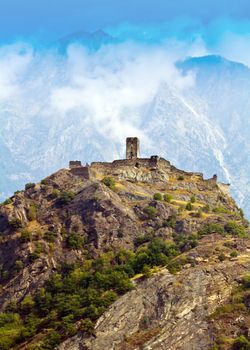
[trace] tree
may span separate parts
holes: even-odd
[[[115,181],[112,177],[106,176],[102,179],[102,183],[108,187],[112,190],[116,189],[115,188]]]
[[[186,210],[191,211],[193,210],[193,206],[189,201],[186,206]]]
[[[31,240],[32,235],[30,231],[26,230],[22,230],[21,235],[21,240],[23,243],[30,242]]]
[[[190,199],[191,204],[192,203],[195,203],[196,202],[196,198],[193,194]]]
[[[163,198],[165,202],[166,202],[170,203],[173,198],[173,196],[169,194],[164,194]]]
[[[237,236],[242,237],[246,236],[246,231],[244,227],[240,224],[234,221],[229,221],[224,227],[225,231],[230,234]]]
[[[154,200],[159,200],[160,202],[163,198],[162,199],[162,194],[160,193],[155,193],[153,197]]]
[[[62,191],[64,192],[60,193],[57,199],[57,203],[61,205],[67,204],[73,200],[75,196],[75,194],[71,191]]]
[[[74,232],[70,232],[66,240],[67,247],[71,249],[79,249],[83,247],[84,241],[83,237],[78,234]]]
[[[25,186],[25,190],[27,190],[31,188],[35,187],[35,183],[27,183]]]
[[[156,208],[152,206],[148,206],[144,208],[143,211],[148,217],[149,218],[151,219],[155,217],[157,212]]]

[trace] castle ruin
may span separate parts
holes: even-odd
[[[140,143],[138,138],[136,137],[128,137],[126,140],[126,159],[135,159],[140,158]]]
[[[90,166],[88,164],[82,165],[81,161],[69,161],[69,171],[75,176],[79,176],[87,180],[99,178],[106,176],[113,176],[120,180],[129,180],[139,182],[164,182],[168,181],[170,177],[175,178],[182,177],[199,179],[205,183],[208,188],[212,188],[219,187],[224,193],[229,194],[229,184],[225,184],[217,182],[217,175],[215,175],[209,179],[204,179],[203,174],[195,172],[186,172],[175,167],[167,160],[155,155],[148,158],[140,158],[140,143],[138,137],[128,137],[126,140],[126,155],[125,159],[119,159],[112,162],[92,162]]]

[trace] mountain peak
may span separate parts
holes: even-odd
[[[205,56],[192,57],[188,57],[183,61],[179,61],[177,64],[178,67],[182,69],[187,70],[196,68],[201,69],[219,69],[223,68],[232,70],[248,70],[249,72],[249,68],[245,65],[241,63],[237,62],[227,59],[222,56],[218,55],[207,55]]]
[[[101,29],[99,29],[93,32],[89,32],[82,30],[77,31],[61,38],[58,41],[60,46],[65,49],[67,46],[71,44],[76,42],[81,44],[91,49],[98,50],[102,45],[115,42],[116,39]]]
[[[152,350],[171,348],[176,350],[175,343],[178,338],[178,348],[184,348],[188,337],[194,349],[198,349],[202,339],[203,349],[209,349],[217,331],[209,326],[210,318],[217,307],[226,302],[232,286],[236,284],[238,277],[250,269],[248,222],[223,186],[217,182],[217,175],[205,180],[201,173],[187,172],[176,168],[168,161],[157,156],[139,158],[139,139],[128,137],[126,159],[119,159],[112,162],[96,162],[83,166],[80,161],[71,161],[69,168],[62,169],[44,179],[38,184],[28,183],[23,191],[17,193],[0,205],[0,261],[1,265],[0,314],[0,344],[0,349],[34,349],[34,345],[47,350],[59,349],[78,350],[85,348],[92,350],[110,349],[113,343],[121,349],[134,349],[148,344]],[[187,317],[183,325],[183,314]],[[242,314],[247,311],[241,308]]]

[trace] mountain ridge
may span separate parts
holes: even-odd
[[[149,158],[124,159],[111,162],[95,162],[90,165],[82,165],[78,162],[71,162],[69,167],[60,170],[36,184],[28,183],[25,190],[17,193],[0,206],[0,262],[1,266],[0,283],[0,345],[4,350],[45,349],[95,349],[108,348],[116,350],[142,349],[163,349],[170,343],[172,349],[189,349],[185,346],[191,340],[194,348],[201,344],[204,349],[209,349],[217,339],[216,330],[212,328],[206,317],[228,302],[234,286],[238,286],[250,267],[250,247],[248,222],[229,194],[227,186],[219,183],[216,176],[206,180],[201,173],[186,172],[175,167],[163,158],[153,156]],[[245,334],[239,321],[237,335]],[[169,316],[177,322],[169,324]],[[205,332],[200,334],[200,324]],[[185,328],[185,338],[180,336]]]

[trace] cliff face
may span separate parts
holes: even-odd
[[[211,349],[216,339],[209,317],[224,303],[229,300],[231,292],[239,276],[247,272],[250,266],[250,257],[248,256],[243,263],[239,260],[210,264],[204,262],[194,268],[187,267],[177,275],[171,275],[168,271],[164,270],[140,284],[132,291],[126,294],[113,304],[97,322],[94,337],[87,338],[81,333],[60,345],[59,350],[70,350],[89,349],[93,350],[110,349],[124,350],[141,349],[167,349],[171,350],[180,349],[186,350]],[[210,254],[214,248],[214,239],[205,243],[207,249],[211,248]]]
[[[167,349],[210,349],[217,336],[209,317],[217,308],[228,300],[241,275],[246,273],[250,263],[248,232],[248,224],[233,200],[215,180],[204,180],[200,174],[185,173],[173,167],[165,161],[158,167],[149,167],[144,164],[123,164],[118,162],[114,165],[96,164],[92,167],[90,180],[74,175],[69,169],[63,169],[45,179],[41,183],[28,185],[25,191],[17,193],[0,207],[0,253],[1,275],[0,308],[5,313],[15,312],[19,314],[22,329],[11,345],[21,349],[52,349],[61,342],[58,349]],[[98,299],[110,294],[105,306],[95,305],[99,312],[90,313],[85,295],[94,288],[98,289]],[[31,315],[42,320],[30,334],[26,335]],[[48,293],[53,301],[44,309],[37,294]],[[58,339],[48,345],[44,339],[51,333],[51,329],[58,331]],[[77,295],[79,312],[65,309]],[[112,275],[113,269],[127,280],[126,285],[116,281],[118,275]],[[97,323],[86,331],[86,319]],[[98,276],[98,262],[102,261],[102,277]],[[71,274],[65,272],[65,267],[76,266]],[[67,289],[73,274],[75,279],[72,285],[72,292]],[[65,326],[65,317],[70,317],[71,328]],[[63,308],[60,301],[66,295],[68,300]],[[73,293],[73,288],[82,288],[86,288],[79,294],[77,290]],[[27,311],[27,297],[31,300]],[[124,295],[133,285],[134,289]],[[52,278],[54,285],[47,283]],[[91,272],[91,276],[84,276]]]

